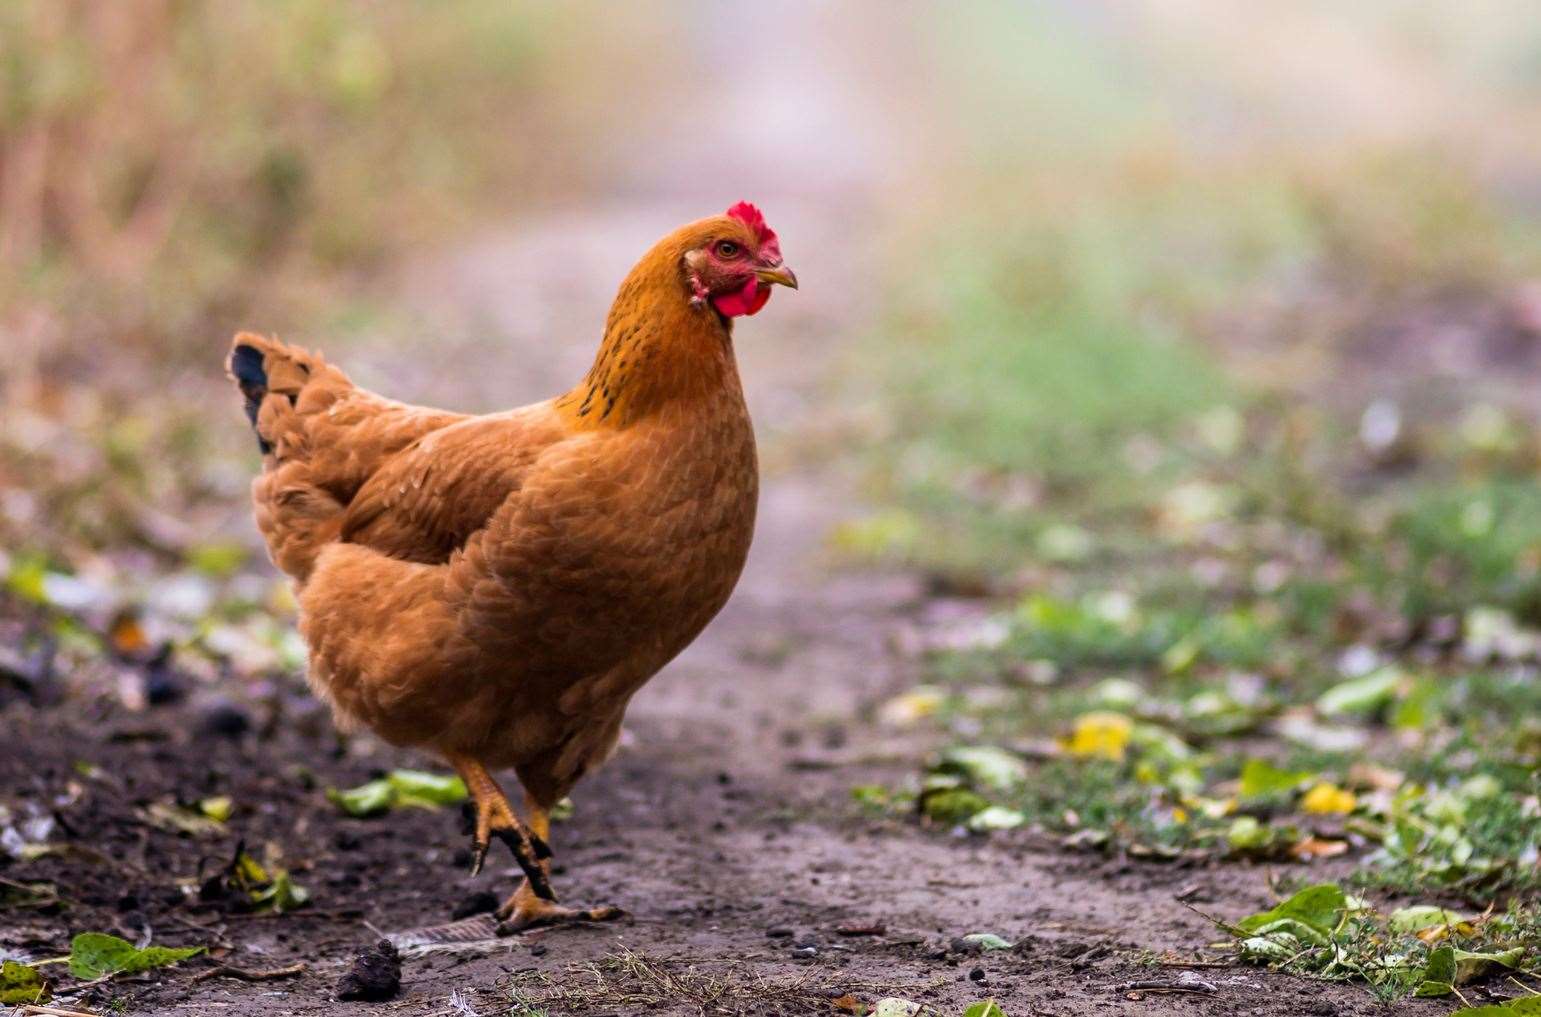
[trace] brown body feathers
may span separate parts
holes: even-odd
[[[575,389],[552,400],[482,417],[397,404],[361,389],[317,354],[249,333],[237,335],[229,369],[245,394],[264,453],[264,471],[253,484],[256,519],[276,565],[296,580],[314,690],[331,702],[340,721],[367,726],[393,744],[425,747],[515,769],[530,795],[549,806],[613,750],[630,696],[695,637],[727,600],[748,554],[757,497],[756,451],[736,367],[728,317],[696,301],[681,273],[686,256],[726,221],[721,217],[682,228],[650,251],[621,285],[595,365]]]

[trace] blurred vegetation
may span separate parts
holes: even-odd
[[[900,732],[936,731],[944,748],[907,783],[855,788],[859,803],[981,836],[1026,828],[1079,848],[1153,860],[1227,860],[1329,866],[1348,883],[1411,900],[1479,905],[1531,899],[1541,880],[1541,444],[1536,437],[1541,366],[1541,214],[1513,183],[1541,162],[1449,117],[1394,136],[1333,129],[1334,113],[1321,110],[1323,139],[1238,131],[1220,144],[1192,127],[1193,105],[1150,98],[1143,74],[1098,73],[1087,103],[1073,100],[1084,80],[1020,66],[996,69],[994,104],[1032,94],[1043,151],[998,151],[967,214],[941,209],[914,233],[929,243],[924,278],[905,277],[852,373],[874,406],[866,467],[874,509],[839,528],[833,542],[845,556],[924,570],[961,620],[918,633],[925,683],[879,706],[875,720]],[[1517,72],[1472,101],[1526,123],[1534,74]],[[995,135],[977,126],[959,144],[987,146]],[[1488,59],[1516,69],[1515,51],[1494,49]],[[1431,75],[1471,39],[1452,40]]]
[[[359,271],[413,243],[459,229],[529,170],[539,121],[529,105],[509,101],[532,91],[551,52],[533,45],[539,15],[517,6],[482,1],[457,5],[454,17],[426,16],[430,5],[288,0],[258,4],[207,4],[152,0],[105,4],[68,0],[20,0],[0,6],[0,309],[21,345],[6,352],[7,380],[12,385],[51,363],[92,360],[123,344],[166,361],[209,349],[211,321],[227,322],[254,305],[317,297],[338,273]]]
[[[228,519],[244,495],[249,452],[237,429],[212,427],[202,398],[215,381],[224,338],[240,325],[345,329],[351,318],[369,318],[357,281],[514,203],[565,167],[540,168],[533,156],[561,103],[537,103],[570,35],[532,8],[493,2],[459,3],[452,17],[439,16],[434,5],[288,0],[256,4],[22,0],[0,5],[0,335],[0,545],[12,554],[41,555],[67,571],[91,566],[93,555],[112,546],[180,563]]]

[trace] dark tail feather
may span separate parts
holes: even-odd
[[[230,369],[245,399],[245,411],[255,430],[260,404],[267,393],[267,376],[262,352],[254,346],[239,345],[234,348],[230,360]],[[259,450],[265,455],[272,450],[272,445],[258,433]]]

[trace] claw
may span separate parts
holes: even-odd
[[[489,841],[477,839],[473,844],[473,856],[469,874],[473,877],[479,875],[482,870],[489,847]]]
[[[544,842],[532,834],[525,836],[523,831],[498,829],[493,831],[508,847],[528,879],[531,888],[538,898],[548,902],[555,902],[556,898],[544,869],[539,863],[540,847],[545,847]],[[546,847],[546,857],[550,857],[550,849]]]
[[[539,833],[525,825],[512,810],[501,790],[480,762],[471,757],[448,753],[448,757],[465,782],[471,798],[470,806],[474,819],[473,853],[471,875],[480,874],[493,834],[507,845],[524,874],[531,892],[537,899],[549,906],[554,905],[555,897],[542,861],[553,855],[541,834],[547,831],[544,810],[539,813]]]

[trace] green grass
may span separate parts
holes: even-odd
[[[928,654],[925,680],[940,692],[933,723],[955,741],[908,785],[857,789],[864,808],[918,814],[922,823],[1009,838],[1021,826],[1086,849],[1286,865],[1329,856],[1346,885],[1385,900],[1500,908],[1541,891],[1541,680],[1541,496],[1533,421],[1491,402],[1485,387],[1397,397],[1402,428],[1390,449],[1363,440],[1358,415],[1385,391],[1420,392],[1416,362],[1401,389],[1389,363],[1354,373],[1353,338],[1402,320],[1438,292],[1491,303],[1537,267],[1536,224],[1518,230],[1469,180],[1388,156],[1301,183],[1262,171],[1247,197],[1192,166],[1147,190],[1098,178],[1044,217],[977,234],[928,286],[902,295],[883,341],[905,343],[878,381],[897,441],[871,462],[876,512],[836,534],[847,554],[905,563],[995,593],[991,624],[974,639]],[[1367,981],[1387,999],[1411,991],[1432,952],[1357,918],[1334,953],[1301,955],[1291,970]],[[1278,343],[1313,348],[1314,374],[1259,370]],[[1528,911],[1466,943],[1513,941],[1535,951],[1534,915]],[[1238,327],[1257,345],[1241,353],[1228,346]],[[1419,963],[1376,967],[1400,949]]]

